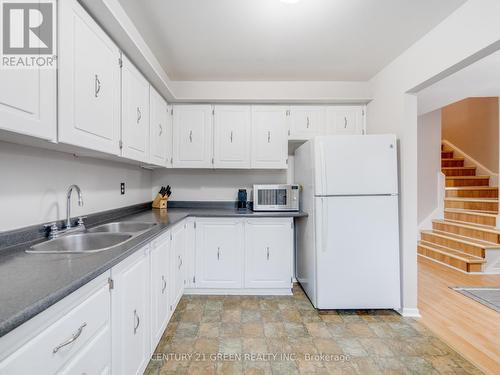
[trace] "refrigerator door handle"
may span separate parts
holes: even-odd
[[[327,198],[321,198],[322,202],[322,227],[321,231],[322,241],[322,251],[325,252],[327,251],[328,239],[328,202]]]
[[[326,163],[325,159],[324,142],[319,142],[320,152],[320,161],[322,177],[322,184],[321,188],[322,192],[324,195],[328,194],[327,183],[327,178]]]

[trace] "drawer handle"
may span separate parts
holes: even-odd
[[[72,334],[71,338],[55,347],[53,350],[53,354],[57,353],[60,349],[72,343],[77,340],[80,336],[84,328],[85,328],[87,324],[85,321],[78,329],[74,334]]]
[[[267,255],[267,260],[269,260],[270,256],[270,248],[268,247],[266,247]]]
[[[220,260],[220,247],[217,247],[217,259]]]
[[[162,289],[162,294],[164,294],[167,284],[165,278],[163,274],[162,276],[162,280],[163,284]]]
[[[139,124],[142,118],[142,114],[140,109],[141,108],[137,107],[137,124]]]
[[[271,143],[271,133],[272,132],[268,131],[267,138],[267,142],[270,143]]]
[[[97,74],[95,74],[95,97],[98,98],[101,88],[101,83]]]
[[[191,144],[193,141],[193,132],[194,131],[190,130],[189,135],[189,140]]]
[[[233,131],[231,131],[230,134],[230,142],[233,143]]]
[[[136,310],[134,310],[134,336],[137,332],[138,328],[140,324],[140,320],[139,315],[138,315]]]
[[[307,117],[307,123],[306,126],[308,130],[310,126],[310,120],[308,116]]]
[[[159,136],[161,136],[163,132],[163,129],[161,124],[159,124]]]
[[[347,117],[344,117],[344,128],[346,129],[348,124]]]

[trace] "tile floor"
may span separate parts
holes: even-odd
[[[295,286],[293,296],[280,297],[232,296],[183,296],[146,370],[146,374],[325,374],[479,374],[479,371],[414,319],[403,318],[393,311],[338,311],[320,315],[312,306],[300,287]]]

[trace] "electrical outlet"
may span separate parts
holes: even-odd
[[[120,191],[121,195],[124,195],[125,193],[125,184],[123,181],[120,185]]]

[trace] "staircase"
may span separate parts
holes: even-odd
[[[444,220],[432,220],[432,230],[421,231],[421,239],[418,244],[418,254],[462,271],[467,272],[484,272],[487,267],[487,259],[492,259],[496,264],[500,254],[500,231],[496,229],[498,209],[498,187],[490,186],[490,176],[476,176],[476,166],[464,166],[465,162],[463,158],[454,158],[454,151],[441,146],[441,167],[446,180],[446,192],[444,206]]]

